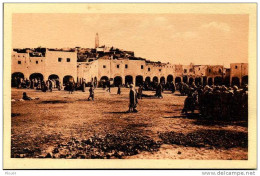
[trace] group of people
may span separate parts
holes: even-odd
[[[181,94],[187,94],[187,98],[186,98],[184,103],[184,107],[182,111],[183,113],[187,113],[189,111],[194,112],[195,109],[198,109],[200,114],[204,117],[213,119],[217,120],[221,119],[225,120],[238,119],[247,119],[248,115],[248,86],[246,85],[239,89],[237,86],[230,87],[224,86],[208,86],[210,85],[196,87],[198,86],[194,85],[188,86],[183,84],[179,86]]]
[[[203,85],[198,86],[193,83],[190,85],[186,83],[179,83],[176,85],[172,82],[166,84],[160,83],[155,83],[152,88],[156,91],[154,97],[163,98],[162,93],[165,90],[170,90],[173,94],[177,89],[182,96],[188,96],[185,100],[183,110],[182,108],[182,113],[188,113],[188,111],[194,112],[197,109],[202,116],[214,119],[240,119],[247,118],[248,114],[248,90],[247,85],[239,89],[237,86],[230,87],[224,86],[207,85],[201,86]],[[39,78],[35,78],[30,80],[26,79],[19,78],[14,80],[17,88],[28,88],[41,90],[45,93],[47,90],[52,91],[54,87],[61,91],[61,82],[57,79],[49,79],[46,81],[44,81]],[[144,95],[142,90],[146,90],[147,86],[144,81],[143,85],[141,83],[136,91],[133,84],[129,85],[130,89],[129,94],[129,112],[137,112],[136,107],[137,107],[138,99],[142,99]],[[75,83],[74,80],[69,80],[65,85],[64,90],[68,90],[71,95],[74,90],[78,90],[78,86],[84,93],[86,88],[86,83],[84,79],[81,84]],[[88,100],[94,101],[94,91],[96,87],[94,84],[90,84]],[[107,91],[110,92],[111,85],[109,80],[103,84],[104,91],[107,87]],[[120,95],[121,93],[121,87],[119,84],[117,87],[117,94]]]
[[[55,88],[58,88],[56,89],[61,90],[61,82],[57,79],[49,79],[46,81],[44,81],[40,78],[35,78],[28,80],[30,79],[17,78],[15,77],[14,79],[13,86],[17,87],[19,89],[23,88],[26,89],[31,89],[42,90],[44,92],[49,91],[47,90],[51,91]]]

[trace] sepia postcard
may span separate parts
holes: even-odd
[[[4,144],[3,159],[4,169],[214,169],[255,169],[257,161],[257,135],[256,92],[257,78],[256,31],[257,27],[256,18],[257,3],[105,3],[4,3],[4,10]]]

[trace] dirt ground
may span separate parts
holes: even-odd
[[[21,99],[24,91],[31,97],[38,97],[40,100],[24,101],[12,101],[12,123],[11,134],[12,142],[11,157],[35,157],[39,158],[43,157],[64,158],[87,158],[86,149],[92,153],[90,158],[104,158],[173,159],[216,160],[216,159],[229,160],[246,160],[248,152],[247,143],[247,123],[243,122],[234,122],[205,120],[198,115],[182,115],[181,112],[185,96],[180,96],[178,91],[171,95],[171,92],[165,91],[162,99],[150,97],[145,97],[138,102],[137,113],[127,113],[129,101],[128,97],[129,91],[127,88],[121,88],[122,94],[116,96],[117,88],[112,88],[110,93],[98,87],[95,91],[95,101],[86,101],[89,93],[87,88],[86,92],[77,91],[70,95],[67,91],[40,92],[42,91],[26,89],[12,89],[12,93],[11,97],[16,100]],[[117,146],[112,146],[110,140],[124,140],[121,145],[120,141],[114,142]],[[148,91],[143,92],[147,95],[152,95],[156,92]],[[121,152],[115,148],[118,147],[128,151]],[[112,149],[108,151],[107,147],[103,148],[106,143]],[[187,141],[182,142],[184,135],[187,135]],[[75,156],[69,156],[68,152],[75,153]],[[170,139],[171,135],[174,135],[175,139]],[[195,136],[201,133],[205,136]],[[78,150],[83,150],[80,155]],[[62,151],[64,151],[64,155],[61,155]],[[202,141],[202,145],[198,144]],[[183,137],[178,138],[178,135]]]

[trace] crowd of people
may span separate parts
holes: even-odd
[[[248,115],[248,86],[246,85],[239,89],[237,86],[229,87],[223,85],[219,86],[212,85],[212,86],[207,85],[203,86],[196,86],[195,84],[189,85],[181,82],[178,86],[179,92],[180,90],[181,95],[187,95],[187,98],[185,99],[184,106],[182,113],[186,113],[189,111],[193,112],[197,109],[203,117],[209,118],[217,120],[221,119],[225,120],[238,119],[247,119]]]
[[[155,91],[154,97],[163,98],[162,94],[164,90],[169,90],[173,93],[177,90],[179,91],[181,96],[187,96],[185,100],[183,110],[182,108],[182,113],[194,112],[196,109],[204,117],[214,119],[242,119],[248,117],[248,88],[246,84],[240,89],[236,86],[230,87],[224,86],[195,85],[195,83],[189,84],[181,82],[176,84],[176,85],[172,82],[164,84],[165,83],[158,83],[148,84],[144,83],[139,85],[136,90],[133,84],[127,85],[130,89],[129,96],[129,112],[137,112],[136,108],[138,103],[138,99],[141,99],[146,96],[143,92],[143,90],[150,90],[150,89]],[[15,86],[18,88],[28,88],[40,90],[44,92],[49,91],[51,92],[54,88],[61,90],[62,88],[61,82],[57,79],[49,79],[46,81],[41,80],[40,78],[35,78],[30,80],[21,78],[19,79],[15,79]],[[71,95],[75,90],[81,90],[85,93],[86,83],[84,79],[81,84],[79,83],[75,83],[74,80],[69,80],[64,86],[64,90],[68,90]],[[89,90],[89,95],[88,100],[94,101],[94,91],[97,85],[91,82]],[[103,89],[110,92],[111,87],[110,80],[102,84]],[[119,84],[117,87],[117,94],[120,95],[121,93],[121,87]],[[29,98],[24,98],[27,100]]]
[[[17,87],[19,89],[23,88],[26,89],[31,89],[42,90],[44,92],[49,91],[47,90],[51,91],[55,88],[58,88],[56,89],[61,90],[61,82],[57,79],[49,79],[46,81],[44,81],[40,78],[35,78],[28,80],[30,79],[17,78],[15,77],[13,81],[13,87]]]

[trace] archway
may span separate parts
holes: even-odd
[[[154,76],[153,79],[153,83],[158,83],[158,77]]]
[[[240,85],[240,81],[238,77],[232,77],[232,83],[231,83],[233,87],[234,85],[239,86]]]
[[[173,75],[168,75],[167,78],[167,82],[169,83],[173,82]]]
[[[17,85],[21,80],[21,78],[24,79],[24,74],[20,72],[16,72],[12,74],[11,82],[11,86],[13,87],[17,87]]]
[[[222,85],[223,84],[223,80],[222,77],[215,77],[214,80],[214,84],[217,85]]]
[[[165,77],[161,77],[160,80],[160,82],[161,84],[165,84]]]
[[[100,81],[105,82],[109,80],[110,79],[106,76],[102,76],[100,80]]]
[[[186,83],[188,82],[188,80],[187,76],[184,76],[183,78],[183,82]]]
[[[191,85],[194,81],[195,80],[191,77],[190,79],[189,77],[189,84]]]
[[[149,84],[151,82],[151,78],[150,77],[146,77],[145,80],[145,82]]]
[[[34,79],[41,80],[42,81],[44,77],[43,76],[41,73],[35,73],[31,74],[29,78],[30,80]]]
[[[176,77],[175,79],[175,83],[180,83],[181,82],[181,78],[180,77]]]
[[[120,76],[116,76],[114,79],[114,86],[117,86],[122,85],[122,77]]]
[[[143,85],[143,76],[139,75],[137,76],[136,77],[136,84],[135,82],[136,86]]]
[[[213,83],[213,79],[212,78],[208,78],[208,82],[207,80],[208,85],[210,85],[210,87]]]
[[[102,76],[99,82],[99,86],[100,86],[103,87],[101,86],[106,86],[107,83],[109,79],[107,76]]]
[[[47,78],[53,81],[54,82],[54,86],[53,84],[54,88],[57,88],[59,85],[59,76],[55,74],[52,74]]]
[[[125,77],[125,83],[126,85],[129,84],[127,85],[133,84],[133,76],[129,75],[128,75],[126,76]]]
[[[67,75],[63,77],[63,85],[66,85],[70,82],[74,82],[74,78],[70,75]]]
[[[48,78],[48,79],[53,80],[59,80],[59,76],[55,74],[51,74]]]
[[[243,76],[242,79],[242,85],[244,85],[248,84],[248,76]]]
[[[230,76],[228,76],[224,78],[223,83],[225,86],[230,86]]]
[[[201,85],[201,78],[195,78],[195,84],[198,85],[196,86]]]

